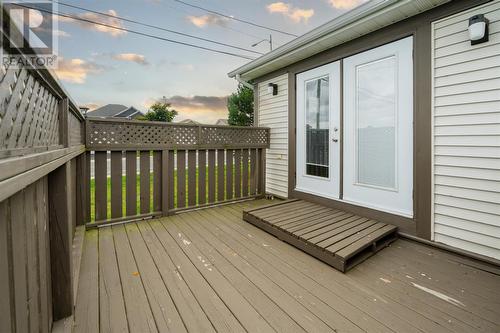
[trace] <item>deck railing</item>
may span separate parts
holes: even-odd
[[[84,119],[75,104],[48,70],[27,67],[20,68],[3,64],[0,68],[0,332],[25,332],[30,331],[51,332],[52,322],[73,314],[74,296],[72,249],[75,227],[83,221],[82,189],[79,176],[84,166]],[[0,31],[0,38],[8,38]],[[5,54],[6,50],[2,49],[0,53]]]
[[[108,223],[124,220],[171,214],[183,210],[248,198],[256,197],[265,193],[264,171],[265,167],[265,150],[269,145],[269,128],[182,124],[91,118],[86,121],[86,144],[88,151],[88,171],[86,177],[89,184],[89,222]]]

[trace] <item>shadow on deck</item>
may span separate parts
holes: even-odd
[[[398,240],[386,249],[344,274],[242,220],[242,210],[269,203],[259,200],[185,213],[171,217],[85,231],[76,304],[74,332],[118,331],[149,332],[271,331],[290,332],[300,331],[319,332],[345,331],[412,332],[498,332],[500,328],[500,276],[481,269],[482,264],[439,250],[405,240]]]

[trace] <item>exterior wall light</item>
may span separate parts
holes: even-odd
[[[274,96],[278,94],[278,85],[273,83],[269,83],[268,85],[267,92],[271,94],[271,92],[273,96]]]
[[[488,21],[483,14],[473,15],[469,20],[469,28],[468,26],[469,36],[471,41],[471,45],[474,45],[488,41]]]

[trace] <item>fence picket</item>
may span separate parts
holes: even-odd
[[[208,151],[208,203],[212,203],[215,202],[215,150],[212,149]]]
[[[182,208],[186,206],[186,154],[185,150],[177,150],[177,208]]]
[[[226,200],[230,200],[233,199],[233,160],[234,150],[230,149],[226,150]]]
[[[122,207],[122,151],[112,151],[111,154],[111,218],[117,218],[122,217],[123,212]]]
[[[224,150],[222,149],[218,149],[217,152],[217,201],[223,201],[224,199],[224,189],[225,191],[224,182]]]
[[[250,188],[249,192],[250,191],[249,195],[255,195],[256,193],[256,184],[257,180],[256,167],[256,149],[250,149]]]
[[[234,176],[234,188],[235,198],[240,198],[241,196],[241,149],[236,149],[234,152],[234,171],[235,169]]]
[[[207,186],[206,181],[206,150],[199,150],[198,153],[198,205],[202,205],[206,203],[206,190]]]
[[[195,206],[196,204],[196,187],[197,189],[196,182],[196,159],[197,151],[195,150],[189,150],[188,153],[188,180],[187,178],[188,186],[188,206]]]
[[[94,154],[95,164],[95,217],[97,221],[107,219],[107,151],[99,151]]]
[[[248,196],[249,191],[248,182],[248,177],[249,157],[249,149],[243,149],[242,156],[242,196],[244,197]]]
[[[126,154],[126,216],[132,216],[137,214],[137,151],[127,151]]]
[[[162,210],[162,151],[154,151],[153,154],[153,212],[158,212]]]
[[[141,214],[145,214],[150,212],[150,151],[141,151],[140,154],[140,210]]]

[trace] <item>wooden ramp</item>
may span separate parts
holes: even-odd
[[[385,247],[397,238],[397,227],[340,210],[330,208],[302,200],[289,200],[243,211],[243,219],[248,222],[268,232],[282,240],[298,248],[343,272],[348,270]]]

